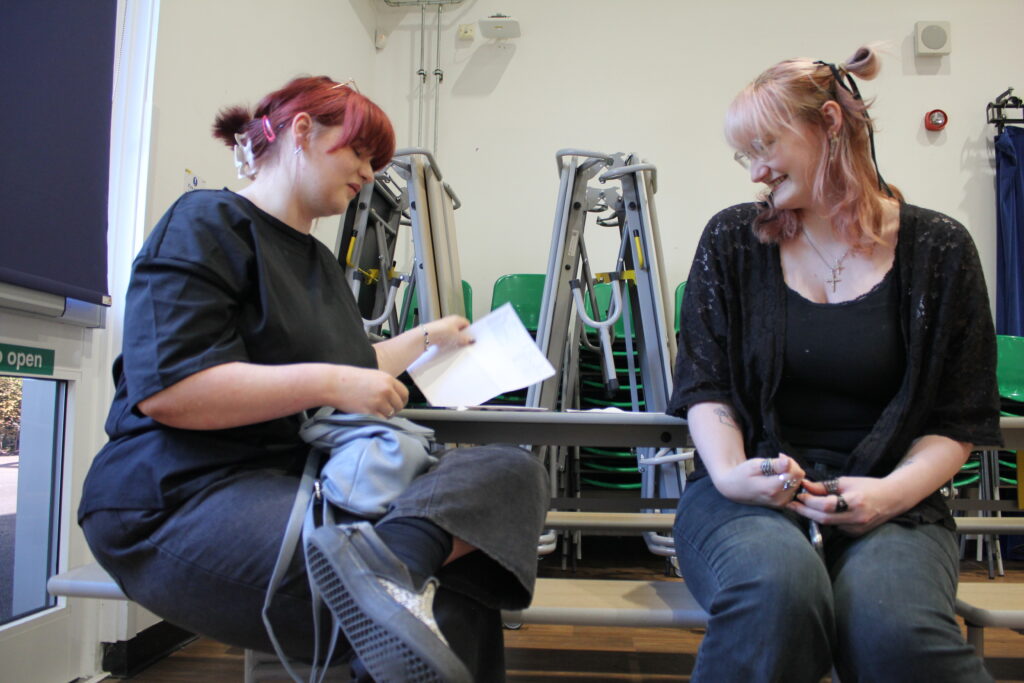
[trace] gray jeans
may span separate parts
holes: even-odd
[[[298,478],[273,469],[242,470],[201,492],[173,511],[105,510],[94,512],[82,521],[83,530],[97,560],[117,580],[129,597],[171,623],[231,645],[273,652],[259,614],[298,485]],[[426,518],[479,549],[446,566],[438,575],[442,586],[435,599],[435,616],[452,647],[480,681],[504,680],[503,645],[499,609],[527,607],[531,598],[537,569],[537,546],[548,504],[547,472],[531,454],[514,446],[486,446],[451,450],[395,500],[386,518],[409,516]],[[313,636],[310,595],[302,551],[297,554],[275,598],[272,617],[276,633],[289,656],[307,660],[312,656]],[[347,643],[340,643],[341,657],[348,657]],[[323,623],[331,623],[326,610]]]
[[[937,523],[910,527],[889,522],[858,538],[826,532],[826,563],[821,561],[808,540],[806,522],[796,515],[769,508],[738,504],[723,497],[707,477],[691,483],[681,498],[674,530],[676,549],[683,576],[696,599],[710,614],[707,632],[699,651],[691,681],[817,683],[834,664],[842,683],[862,681],[904,683],[914,681],[961,683],[993,680],[963,638],[953,613],[959,566],[954,533]]]

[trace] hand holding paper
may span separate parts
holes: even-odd
[[[451,407],[478,405],[502,393],[515,390],[543,380],[554,374],[554,369],[540,351],[524,327],[510,304],[507,303],[468,327],[475,341],[472,345],[447,349],[433,347],[416,360],[408,369],[410,376],[432,405]]]

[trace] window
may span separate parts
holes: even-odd
[[[66,382],[53,380],[0,376],[0,625],[53,606],[56,600],[46,593],[46,582],[56,569],[59,510],[59,475],[62,463]]]

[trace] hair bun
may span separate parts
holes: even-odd
[[[856,50],[854,54],[841,65],[844,69],[858,77],[865,80],[870,80],[874,78],[880,70],[880,61],[874,49],[870,46],[862,46]]]
[[[252,116],[247,108],[242,106],[234,106],[221,110],[216,117],[212,129],[213,137],[222,140],[228,147],[232,147],[236,144],[235,135],[242,132],[245,126],[252,120]]]

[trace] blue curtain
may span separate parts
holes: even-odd
[[[1007,126],[996,139],[997,221],[998,238],[997,247],[996,326],[998,334],[1024,336],[1024,275],[1021,271],[1024,266],[1024,128]]]

